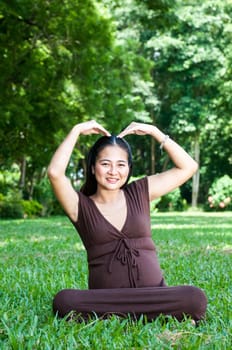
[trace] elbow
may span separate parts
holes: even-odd
[[[199,167],[198,163],[194,160],[193,160],[191,168],[192,175],[193,175],[198,171]]]
[[[57,171],[51,166],[49,166],[47,170],[47,175],[50,181],[53,182],[51,181],[55,180],[59,178],[59,175]]]

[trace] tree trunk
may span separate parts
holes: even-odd
[[[154,138],[151,138],[151,174],[155,174],[155,142]]]
[[[155,174],[155,140],[152,136],[151,141],[151,174]],[[155,125],[155,118],[154,111],[151,107],[151,112],[152,124]]]
[[[35,183],[34,179],[34,175],[32,175],[29,188],[29,199],[32,200],[33,199],[34,187],[34,183]]]
[[[198,201],[199,187],[200,177],[200,173],[199,168],[196,173],[193,175],[192,184],[192,207],[197,207]],[[195,138],[194,143],[194,158],[199,165],[200,159],[200,146],[199,137],[198,134]]]
[[[20,173],[21,171],[20,175],[19,186],[21,192],[23,192],[23,191],[25,187],[26,171],[26,158],[27,157],[23,156],[20,166]]]

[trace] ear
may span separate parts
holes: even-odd
[[[93,165],[91,168],[93,176],[95,174],[95,170]]]

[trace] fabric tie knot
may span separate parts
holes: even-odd
[[[136,280],[139,280],[139,269],[138,265],[137,258],[140,255],[139,250],[135,249],[136,248],[131,247],[128,240],[124,238],[123,238],[118,241],[112,256],[108,267],[108,271],[112,274],[112,269],[113,261],[116,259],[120,261],[123,265],[127,265],[128,267],[128,272],[130,284],[131,287],[137,287]],[[134,269],[136,269],[137,274],[135,279],[134,273]]]

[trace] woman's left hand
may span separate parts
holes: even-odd
[[[133,122],[131,124],[117,135],[118,137],[122,138],[127,135],[133,134],[140,135],[151,135],[155,127],[153,125],[141,123]]]

